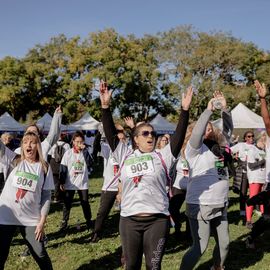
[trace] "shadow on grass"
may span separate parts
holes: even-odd
[[[234,241],[230,243],[230,249],[228,257],[226,261],[227,268],[229,269],[236,270],[245,269],[255,265],[257,263],[262,260],[263,260],[264,254],[265,253],[269,253],[270,251],[270,247],[269,243],[270,239],[270,232],[268,231],[263,234],[263,235],[259,237],[255,243],[256,249],[247,249],[246,247],[245,240],[248,234],[242,235]]]
[[[92,260],[89,263],[81,265],[78,269],[79,270],[90,270],[88,269],[95,270],[105,270],[103,269],[109,270],[113,270],[118,268],[121,267],[121,262],[122,248],[120,247],[118,247],[115,251],[98,259]]]
[[[186,237],[185,233],[181,232],[181,234],[180,235],[176,235],[173,233],[171,233],[168,237],[166,245],[165,254],[172,254],[180,252],[187,249],[192,243],[192,239]]]

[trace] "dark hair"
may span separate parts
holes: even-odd
[[[72,138],[72,142],[73,140],[74,142],[75,138],[80,137],[83,139],[84,142],[84,135],[82,131],[77,131],[73,134]]]
[[[28,131],[27,132],[28,128],[33,127],[35,127],[37,129],[38,133],[38,135],[41,141],[43,140],[43,135],[41,130],[37,124],[35,123],[31,123],[33,124],[30,124],[26,127],[25,132],[26,134]]]
[[[141,123],[135,127],[132,131],[131,136],[132,144],[132,148],[135,149],[137,148],[134,138],[134,137],[139,135],[139,133],[143,127],[148,127],[152,128],[153,131],[154,129],[154,128],[151,124],[147,123]]]

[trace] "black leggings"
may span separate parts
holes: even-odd
[[[108,216],[110,211],[113,206],[118,192],[116,191],[102,191],[100,199],[100,203],[97,215],[97,218],[96,218],[94,231],[99,234],[102,230],[102,228],[104,221]]]
[[[33,257],[39,266],[40,269],[49,270],[53,269],[51,261],[46,251],[43,241],[37,241],[35,238],[35,232],[36,226],[27,226],[5,225],[0,225],[0,270],[3,270],[6,261],[8,257],[10,247],[12,240],[17,228],[19,228],[21,234],[26,242],[29,249]]]
[[[88,198],[88,189],[84,190],[77,190],[80,200],[83,211],[84,216],[87,223],[91,222],[91,216],[92,218],[91,210]],[[74,194],[75,194],[75,190],[66,190],[65,193],[64,197],[63,216],[63,220],[65,223],[67,225],[69,218],[71,208],[73,200]]]
[[[126,270],[137,270],[141,269],[142,259],[142,255],[145,254],[146,269],[152,269],[157,270],[161,269],[161,263],[162,259],[165,249],[165,243],[168,235],[169,229],[169,219],[167,216],[160,214],[157,215],[141,217],[137,216],[125,217],[120,217],[120,234],[126,265]]]
[[[246,209],[247,193],[249,185],[248,180],[246,173],[243,173],[241,185],[240,190],[239,201],[240,199],[240,209],[241,211],[245,211]]]
[[[185,200],[186,194],[187,193],[183,190],[178,189],[174,187],[172,189],[173,196],[169,201],[169,211],[174,222],[175,226],[175,230],[176,232],[180,232],[181,224],[181,216],[180,210]],[[184,218],[186,222],[186,232],[191,238],[189,223],[188,219],[185,214],[184,217]]]

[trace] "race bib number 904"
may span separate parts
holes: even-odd
[[[126,172],[129,178],[131,178],[142,175],[147,174],[154,172],[153,161],[153,159],[151,155],[141,155],[143,156],[131,158],[126,160],[125,162]]]
[[[16,172],[15,176],[13,179],[13,186],[19,188],[30,191],[34,192],[36,189],[39,177],[38,175],[33,174],[25,172],[18,172],[20,171]]]

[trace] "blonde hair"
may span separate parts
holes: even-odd
[[[23,137],[21,141],[21,155],[19,160],[17,161],[19,162],[26,159],[24,152],[23,145],[24,140],[27,138],[33,138],[36,140],[37,144],[37,149],[36,160],[40,162],[42,166],[42,168],[45,173],[47,173],[48,169],[48,165],[46,161],[44,159],[42,153],[41,143],[38,134],[37,134],[33,132],[26,132]]]
[[[209,123],[206,125],[210,124],[213,130],[212,134],[210,138],[212,140],[218,143],[219,146],[225,146],[227,143],[227,141],[221,130],[213,126],[211,122],[207,122]],[[188,125],[186,133],[185,138],[181,151],[181,156],[185,158],[185,151],[187,143],[189,140],[191,136],[193,129],[197,122],[195,121]]]
[[[181,150],[181,155],[184,159],[185,157],[185,150],[188,142],[191,136],[193,129],[197,122],[198,121],[193,121],[195,122],[190,123],[187,128],[185,137]]]

